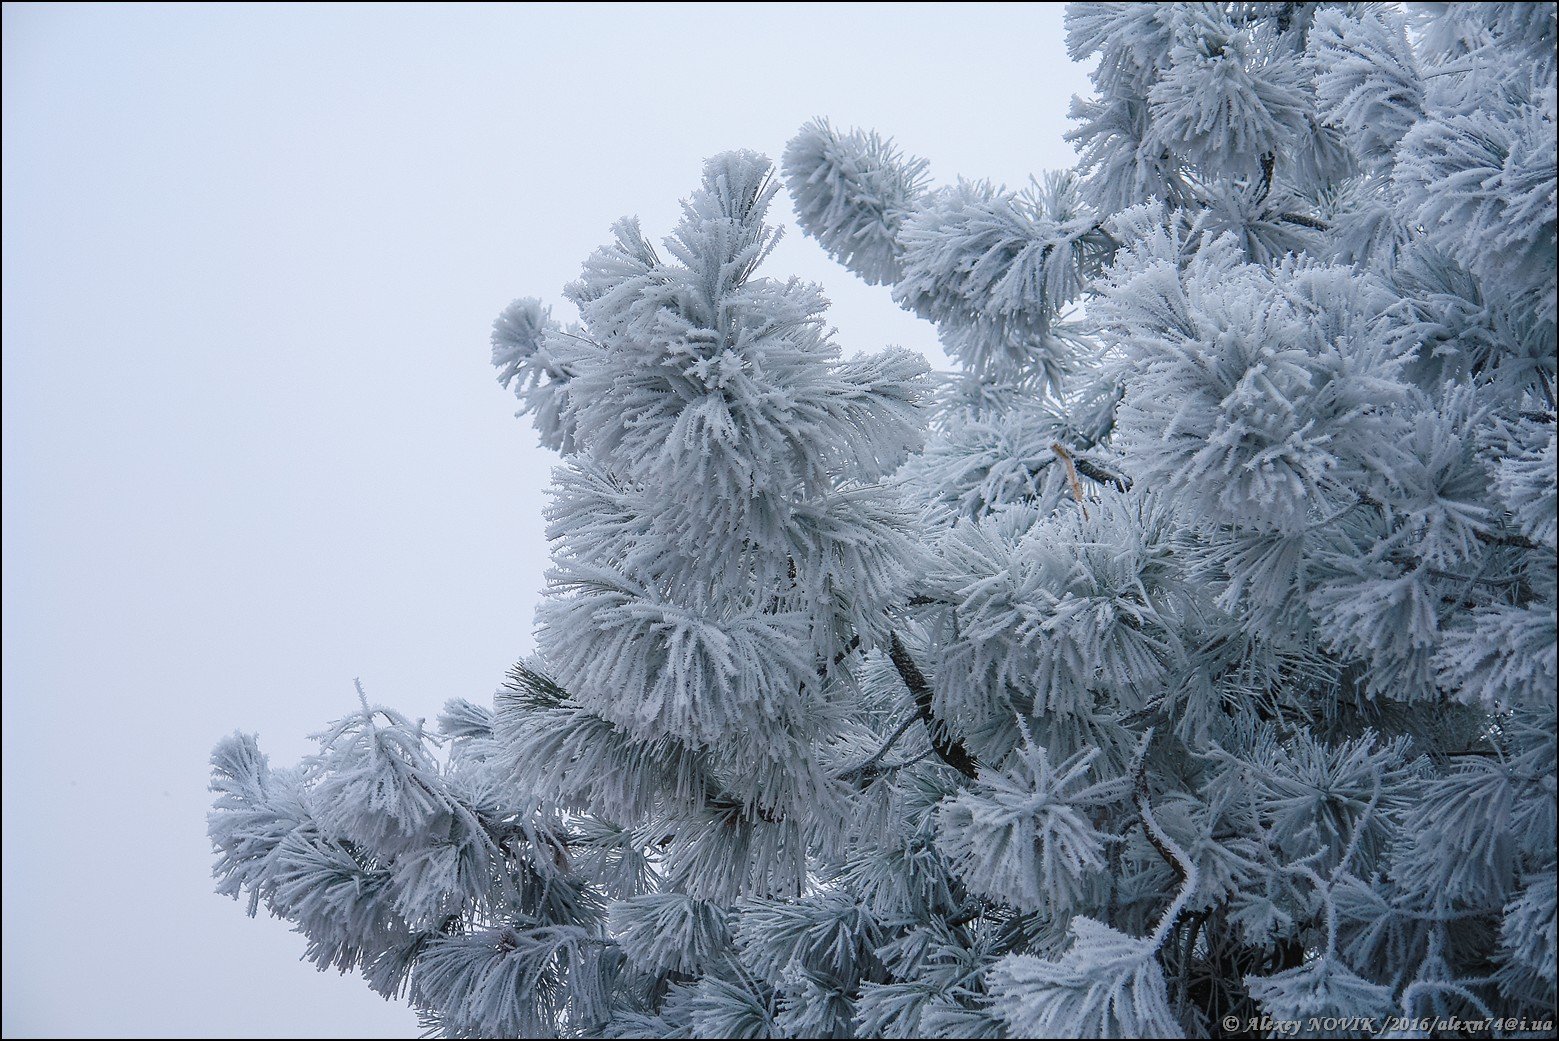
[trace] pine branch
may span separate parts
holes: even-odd
[[[757,802],[748,803],[737,799],[711,785],[707,790],[708,801],[706,807],[718,813],[730,813],[747,822],[760,821],[771,824],[783,823],[786,819],[785,813],[770,811]]]
[[[1488,532],[1475,532],[1475,538],[1479,541],[1492,546],[1502,546],[1532,550],[1542,548],[1541,544],[1519,534],[1496,534]]]
[[[1274,175],[1276,158],[1273,152],[1265,152],[1261,157],[1261,166],[1262,174],[1261,183],[1257,197],[1258,201],[1265,200],[1269,194],[1272,186]]]
[[[1520,534],[1507,534],[1479,531],[1474,533],[1474,538],[1487,545],[1508,547],[1532,550],[1545,548],[1540,544]],[[1357,504],[1371,507],[1381,511],[1385,508],[1385,504],[1367,493],[1356,493]]]
[[[1303,214],[1291,213],[1279,215],[1276,220],[1319,231],[1327,231],[1330,227],[1323,221]]]
[[[1154,939],[1156,945],[1161,948],[1185,912],[1191,898],[1200,883],[1199,872],[1189,857],[1159,825],[1152,814],[1146,771],[1147,751],[1154,734],[1154,728],[1150,727],[1143,736],[1134,771],[1134,799],[1140,814],[1145,834],[1151,844],[1175,873],[1180,886],[1179,892],[1161,918],[1155,930]]]
[[[1108,468],[1056,442],[1051,447],[1053,452],[1065,465],[1074,487],[1074,494],[1077,493],[1075,476],[1079,475],[1120,492],[1130,491],[1133,483],[1129,477],[1116,473]],[[1039,467],[1027,469],[1031,477],[1039,477],[1043,472],[1044,467],[1051,464],[1046,463]]]
[[[1134,794],[1134,798],[1144,825],[1144,832],[1149,842],[1175,874],[1177,882],[1183,884],[1187,878],[1187,869],[1174,854],[1166,842],[1162,833],[1157,829],[1156,822],[1150,826],[1148,822],[1152,820],[1144,771],[1139,767]]]
[[[968,924],[978,919],[986,912],[986,908],[982,906],[977,906],[970,910],[946,920],[946,926],[955,929]]]
[[[849,775],[866,775],[883,760],[886,755],[919,717],[918,713],[903,720],[878,751],[865,761],[849,771]]]
[[[899,675],[915,699],[917,714],[926,726],[933,750],[945,763],[969,779],[977,778],[977,765],[960,741],[948,739],[932,708],[933,698],[932,688],[896,632],[890,632],[889,656]]]
[[[523,661],[511,667],[504,688],[515,701],[529,711],[538,711],[566,704],[577,704],[568,691],[544,675],[530,668]],[[714,780],[710,779],[704,793],[706,806],[717,812],[731,812],[748,821],[761,821],[767,823],[781,823],[786,819],[784,813],[776,813],[755,802],[749,803],[720,788]],[[859,642],[857,636],[850,644],[851,650]]]
[[[834,656],[832,660],[833,666],[837,668],[842,662],[859,648],[861,644],[861,636],[857,633],[852,635],[851,639]]]
[[[1131,479],[1123,475],[1117,474],[1082,455],[1074,455],[1073,462],[1078,473],[1100,484],[1110,486],[1123,493],[1129,491],[1133,485]]]

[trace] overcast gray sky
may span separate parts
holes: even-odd
[[[553,300],[617,216],[637,213],[654,236],[668,231],[706,156],[740,146],[775,155],[808,117],[877,128],[932,162],[932,173],[1020,183],[1031,173],[1071,164],[1064,112],[1087,79],[1065,56],[1060,5],[85,6],[5,4],[3,18],[3,770],[3,1032],[8,1036],[416,1036],[415,1016],[347,980],[300,963],[301,938],[212,894],[205,825],[208,748],[233,728],[256,731],[275,762],[291,762],[312,748],[305,736],[354,705],[353,676],[377,699],[430,718],[448,696],[487,698],[509,664],[531,648],[531,617],[546,558],[541,515],[550,464],[486,363],[491,318],[517,295]],[[816,245],[792,230],[767,270],[822,282],[846,353],[895,343],[934,352],[931,331],[830,262]]]

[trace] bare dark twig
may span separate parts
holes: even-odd
[[[941,723],[935,716],[932,708],[933,694],[931,686],[896,632],[890,632],[889,657],[915,701],[918,716],[926,726],[933,749],[944,762],[967,778],[974,779],[977,775],[977,764],[960,741],[949,739]]]
[[[1085,456],[1075,455],[1074,462],[1077,472],[1099,484],[1110,486],[1121,492],[1129,491],[1132,486],[1132,480],[1124,475],[1116,474]]]

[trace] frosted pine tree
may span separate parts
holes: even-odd
[[[845,266],[933,324],[959,371],[935,374],[902,350],[845,359],[814,286],[760,274],[778,230],[765,222],[779,180],[754,153],[716,156],[661,247],[624,220],[566,292],[575,322],[522,299],[495,323],[492,360],[559,459],[549,517],[553,556],[536,642],[491,706],[452,701],[434,731],[368,701],[319,735],[320,752],[296,768],[271,770],[252,737],[233,736],[214,755],[219,890],[296,923],[318,966],[356,972],[446,1036],[805,1037],[1260,1036],[1263,1016],[1328,1036],[1378,1034],[1390,1017],[1527,1021],[1485,1033],[1546,1035],[1556,989],[1556,20],[1554,4],[1077,4],[1067,18],[1073,58],[1096,63],[1093,96],[1073,102],[1081,165],[1014,190],[979,180],[934,184],[927,165],[876,134],[810,123],[786,149],[779,172],[803,228]]]

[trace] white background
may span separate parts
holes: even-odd
[[[278,763],[308,752],[307,735],[354,704],[354,675],[375,699],[430,718],[448,696],[484,699],[525,651],[546,557],[541,518],[550,464],[487,363],[490,320],[516,295],[553,301],[618,215],[638,213],[652,237],[666,233],[707,155],[740,146],[777,154],[808,117],[877,128],[932,162],[932,175],[1022,183],[1031,172],[1071,165],[1064,112],[1087,78],[1065,55],[1060,5],[109,7],[5,5],[3,30],[4,1035],[414,1036],[412,1013],[299,961],[302,938],[212,893],[205,825],[208,749],[233,728],[255,731]],[[766,270],[822,282],[846,353],[896,343],[934,353],[931,330],[894,308],[886,289],[862,286],[793,229]],[[773,217],[791,222],[783,194]]]

